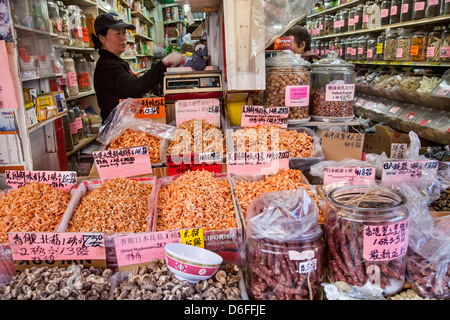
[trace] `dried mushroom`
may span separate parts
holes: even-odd
[[[32,267],[13,277],[9,284],[0,288],[0,300],[108,300],[111,285],[108,280],[113,274],[112,269],[101,269],[93,267],[86,268],[82,265],[77,265],[73,264],[67,268],[59,267]]]
[[[146,266],[136,266],[129,276],[114,289],[114,299],[117,300],[242,300],[241,293],[239,286],[240,278],[239,273],[239,268],[235,265],[227,264],[224,269],[219,270],[212,278],[193,284],[186,281],[177,279],[167,266],[164,259],[155,259]]]

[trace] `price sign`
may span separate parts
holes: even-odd
[[[203,229],[184,229],[182,230],[176,230],[156,232],[141,233],[115,237],[114,240],[115,248],[119,270],[128,270],[132,269],[134,265],[151,262],[154,259],[163,259],[165,255],[165,245],[168,243],[184,243],[194,245],[204,246]]]
[[[405,161],[398,160],[396,161],[384,161],[383,164],[382,176],[382,180],[387,181],[418,181],[423,175],[424,170],[427,170],[428,172],[437,173],[438,167],[438,161],[436,160]]]
[[[56,189],[63,190],[68,192],[77,182],[77,176],[76,172],[68,171],[26,171],[6,170],[5,175],[6,184],[10,186],[15,189],[33,182],[38,182],[48,184]]]
[[[191,154],[175,155],[166,155],[168,176],[170,176],[183,173],[187,171],[204,170],[213,172],[217,173],[221,173],[222,154],[219,152],[212,152],[208,153]]]
[[[322,146],[325,156],[325,160],[331,160],[338,161],[342,160],[346,158],[351,158],[359,160],[361,159],[364,142],[364,134],[356,133],[338,132],[326,131],[322,131]]]
[[[404,159],[406,154],[407,148],[407,144],[401,143],[392,143],[391,146],[390,157],[393,159],[399,160]]]
[[[204,120],[212,124],[218,128],[220,128],[220,103],[218,99],[198,99],[196,100],[179,100],[175,102],[175,111],[176,125],[178,126],[184,122],[195,119],[200,120]]]
[[[325,167],[324,170],[324,174],[323,185],[328,185],[334,183],[345,181],[363,180],[375,180],[375,176],[376,172],[375,167]]]
[[[165,101],[163,97],[153,97],[151,98],[143,98],[137,99],[140,103],[140,109],[134,118],[138,118],[161,119],[166,119],[165,108]]]
[[[152,170],[150,159],[148,152],[148,148],[145,144],[145,146],[134,147],[93,152],[94,163],[101,178],[129,177],[153,173]]]
[[[289,108],[285,107],[269,107],[249,105],[242,106],[241,119],[241,127],[255,127],[259,125],[270,124],[276,125],[280,127],[286,128],[288,123]]]
[[[331,84],[326,86],[326,93],[325,100],[328,101],[354,101],[355,85],[353,84]]]
[[[8,232],[8,240],[11,250],[13,260],[44,260],[48,261],[63,260],[105,260],[106,256],[104,235],[101,233],[76,233],[64,232],[60,233],[54,232]]]
[[[240,175],[259,174],[272,174],[289,167],[289,151],[263,151],[261,152],[231,152],[227,153],[227,172]]]

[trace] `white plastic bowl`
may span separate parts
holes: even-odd
[[[179,280],[185,280],[191,283],[197,283],[202,280],[208,279],[214,275],[220,267],[223,260],[221,256],[209,250],[189,245],[177,243],[170,243],[165,245],[165,260],[169,268]]]

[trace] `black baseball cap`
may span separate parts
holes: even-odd
[[[136,27],[132,24],[127,23],[120,19],[118,14],[113,13],[109,13],[101,14],[97,16],[94,22],[94,27],[96,35],[102,30],[106,28],[110,28],[119,29],[124,28],[134,30],[136,30]]]

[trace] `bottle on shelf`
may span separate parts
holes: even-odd
[[[68,106],[68,113],[70,125],[70,130],[72,138],[73,144],[75,146],[79,144],[79,139],[77,121],[75,111],[73,107],[73,102],[71,101],[69,101]]]
[[[90,121],[85,110],[82,110],[81,113],[83,128],[84,137],[90,137],[92,136],[90,128]]]
[[[76,125],[77,129],[78,139],[81,140],[85,138],[84,136],[83,127],[81,110],[77,103],[74,103],[73,108],[75,113],[75,117]]]
[[[72,136],[70,123],[69,114],[65,114],[62,118],[63,125],[63,129],[65,142],[66,151],[71,151],[74,147],[73,140]]]
[[[68,52],[65,52],[63,56],[64,66],[66,74],[67,74],[68,84],[69,97],[78,95],[79,93],[75,64],[73,59],[69,54]]]

